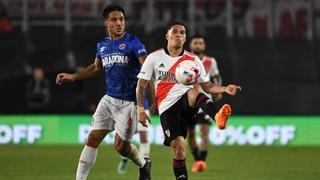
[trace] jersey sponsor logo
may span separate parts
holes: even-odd
[[[158,71],[158,80],[165,82],[167,82],[178,83],[178,82],[175,77],[175,73],[174,72],[166,71]]]
[[[146,49],[139,49],[138,52],[138,54],[146,53],[147,52]]]
[[[123,43],[119,45],[119,49],[122,50],[126,48],[126,44]]]
[[[108,55],[103,57],[102,60],[103,66],[109,67],[114,65],[115,64],[123,66],[127,66],[128,64],[128,57],[122,54],[116,53],[111,53],[113,54],[108,54]]]

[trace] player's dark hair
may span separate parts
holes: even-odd
[[[199,34],[197,34],[193,35],[190,39],[190,41],[197,38],[205,39],[203,35]]]
[[[172,29],[173,26],[176,25],[180,25],[185,27],[185,28],[187,32],[187,27],[184,23],[180,22],[174,22],[170,23],[167,29],[167,32]]]
[[[115,4],[111,4],[111,5],[106,6],[103,11],[103,14],[102,15],[104,19],[108,18],[109,14],[114,11],[118,11],[122,12],[125,17],[125,12],[123,8],[119,5]]]

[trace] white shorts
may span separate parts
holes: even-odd
[[[137,116],[136,107],[135,103],[131,101],[127,101],[118,99],[105,95],[100,101],[94,114],[92,120],[91,126],[91,130],[107,130],[111,131],[115,130],[115,132],[119,135],[122,140],[127,141],[131,141],[131,140],[137,129]]]

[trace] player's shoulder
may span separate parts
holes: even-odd
[[[186,50],[184,51],[184,55],[185,55],[195,60],[200,60],[198,56],[197,55]]]
[[[214,57],[206,55],[204,55],[203,58],[203,60],[207,60],[216,61],[216,59]]]
[[[129,42],[140,42],[140,38],[136,37],[138,36],[132,35],[131,34],[126,32],[125,37],[126,35],[126,40]]]
[[[159,48],[161,49],[158,49],[150,53],[149,56],[158,56],[164,53],[165,53],[163,48]]]

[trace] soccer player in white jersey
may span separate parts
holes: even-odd
[[[184,141],[187,135],[188,126],[188,122],[195,120],[193,118],[200,108],[211,117],[215,119],[219,129],[225,129],[228,118],[231,114],[231,107],[226,104],[218,111],[212,101],[208,97],[192,86],[179,84],[175,78],[175,70],[178,64],[185,60],[193,60],[200,68],[200,76],[198,81],[205,92],[212,94],[226,93],[234,96],[241,87],[236,85],[220,86],[215,85],[209,81],[202,63],[197,56],[184,50],[183,46],[186,40],[186,26],[181,23],[173,23],[168,27],[166,35],[167,46],[148,55],[144,63],[138,76],[139,77],[136,93],[137,93],[138,119],[143,125],[147,126],[148,117],[145,112],[143,105],[145,94],[145,90],[150,82],[153,75],[155,76],[156,90],[156,97],[159,110],[160,119],[165,138],[164,145],[172,147],[173,157],[173,169],[176,179],[183,180],[189,179],[186,167],[186,149]]]
[[[119,154],[132,160],[139,168],[139,180],[151,180],[150,172],[151,164],[149,160],[144,159],[136,147],[130,142],[137,126],[136,97],[135,91],[137,83],[137,76],[140,70],[141,66],[145,59],[147,52],[144,46],[137,37],[131,35],[125,31],[125,14],[124,9],[120,6],[113,4],[106,7],[103,11],[104,24],[108,34],[104,39],[97,43],[97,50],[95,59],[93,64],[75,74],[63,73],[58,74],[56,80],[56,84],[62,84],[95,76],[104,72],[106,84],[106,95],[101,99],[93,116],[92,121],[92,125],[89,133],[87,142],[81,154],[76,175],[76,180],[86,180],[90,169],[94,164],[96,159],[98,146],[108,133],[115,130],[116,134],[114,144],[116,150]]]
[[[200,109],[196,116],[197,121],[190,122],[189,126],[188,135],[188,142],[193,156],[195,160],[194,165],[191,172],[206,171],[206,165],[205,161],[208,153],[209,129],[211,124],[213,120],[210,116],[207,115]],[[221,86],[222,82],[217,63],[215,59],[204,54],[206,47],[205,40],[203,36],[199,35],[194,35],[191,39],[190,44],[190,48],[191,52],[195,54],[199,57],[203,64],[206,71],[208,77],[213,84]],[[195,128],[196,124],[200,124],[200,133],[201,141],[199,147],[196,141],[195,134]],[[212,95],[207,93],[203,91],[199,84],[194,84],[199,90],[201,92],[212,98]],[[220,100],[223,94],[215,94],[214,97],[214,101]]]

